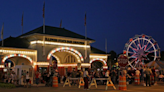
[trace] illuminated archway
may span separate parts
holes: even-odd
[[[57,52],[58,51],[64,50],[73,52],[79,56],[81,61],[83,61],[84,60],[82,55],[81,54],[81,53],[74,49],[69,47],[62,47],[58,48],[51,50],[47,57],[47,60],[49,60],[52,55],[53,57],[53,53]]]
[[[99,58],[95,58],[91,60],[90,59],[90,64],[92,64],[92,62],[97,61],[101,61],[105,67],[106,65],[107,67],[107,64],[105,60]]]
[[[8,58],[15,57],[16,56],[25,58],[31,62],[32,63],[33,63],[32,59],[29,57],[25,55],[21,54],[12,54],[5,56],[2,60],[3,64]]]

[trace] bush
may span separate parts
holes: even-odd
[[[0,88],[15,88],[15,85],[14,84],[6,83],[0,83]]]

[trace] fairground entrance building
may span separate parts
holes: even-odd
[[[76,33],[70,31],[66,29],[62,28],[53,27],[49,26],[45,26],[45,32],[43,35],[43,26],[40,27],[33,30],[23,34],[17,37],[9,37],[5,39],[4,40],[4,46],[0,48],[0,57],[1,62],[0,63],[1,73],[6,66],[7,68],[9,61],[10,63],[11,68],[13,68],[17,65],[31,65],[34,69],[34,71],[39,70],[42,72],[45,69],[50,65],[49,61],[56,61],[58,69],[60,75],[64,75],[66,71],[72,71],[72,68],[85,67],[91,67],[91,64],[95,61],[101,62],[103,66],[103,68],[107,68],[107,64],[106,63],[108,55],[104,52],[90,46],[95,40],[89,38],[85,39],[85,37]]]

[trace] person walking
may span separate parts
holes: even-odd
[[[117,75],[115,70],[114,69],[111,73],[111,79],[114,85],[115,83],[116,85],[116,75]]]
[[[154,78],[153,84],[156,85],[157,85],[157,81],[156,83],[157,79],[156,77],[157,75],[155,69],[155,65],[152,69],[152,74]]]
[[[147,87],[149,83],[149,87],[150,85],[151,87],[150,76],[152,73],[149,68],[150,67],[146,67],[145,73],[146,75],[146,85]]]
[[[84,82],[84,89],[89,90],[88,87],[88,78],[90,77],[88,73],[88,69],[86,67],[83,75],[85,84]]]
[[[143,65],[142,68],[140,70],[140,75],[141,73],[140,77],[141,85],[145,86],[144,79],[144,72],[145,70]]]
[[[27,70],[26,77],[26,86],[28,89],[28,84],[30,79],[28,71]]]
[[[72,74],[71,72],[71,76],[73,79],[74,77],[75,79],[77,74],[75,69],[74,68]],[[72,80],[72,81],[71,85],[75,85],[76,84],[76,80]]]
[[[39,73],[40,72],[36,71],[35,78],[36,84],[38,88],[39,80]]]
[[[26,80],[26,70],[24,70],[23,72],[22,70],[22,75],[24,86],[25,88]]]
[[[108,69],[105,73],[105,78],[109,78],[109,73],[110,73]],[[104,84],[106,84],[107,80],[104,80]]]

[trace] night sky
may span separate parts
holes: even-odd
[[[85,36],[84,17],[86,11],[87,18],[86,22],[87,28],[87,34],[89,38],[96,40],[96,42],[92,44],[92,46],[105,51],[105,39],[107,39],[107,46],[108,52],[112,50],[116,51],[117,54],[122,53],[125,44],[130,38],[135,36],[136,34],[140,35],[141,34],[145,34],[153,37],[158,43],[160,48],[164,51],[164,0],[45,0],[45,24],[50,26],[59,27],[61,18],[62,20],[62,27],[69,30]],[[43,25],[43,19],[42,15],[43,13],[42,8],[43,10],[43,4],[44,0],[0,0],[0,31],[4,21],[4,38],[11,36],[15,37],[22,34],[21,27],[21,22],[22,14],[24,11],[24,33],[32,30]]]

